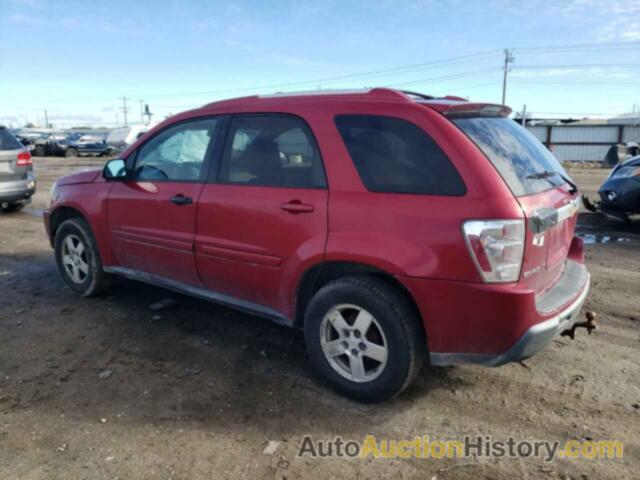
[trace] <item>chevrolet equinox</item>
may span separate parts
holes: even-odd
[[[578,190],[557,160],[531,134],[508,118],[509,107],[379,88],[359,91],[332,91],[255,96],[216,102],[165,120],[99,171],[84,171],[56,181],[45,222],[63,280],[76,293],[89,297],[106,289],[114,276],[123,276],[234,307],[303,330],[309,359],[319,375],[338,391],[359,401],[380,401],[396,395],[413,381],[426,358],[432,366],[468,363],[495,366],[529,357],[548,345],[556,333],[575,323],[590,284],[581,240],[575,237]]]

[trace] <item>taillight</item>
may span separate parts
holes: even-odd
[[[24,152],[21,152],[17,155],[17,159],[16,166],[22,167],[32,165],[32,161],[31,154],[27,151],[22,151]]]
[[[497,283],[516,282],[519,277],[523,259],[525,239],[525,225],[524,220],[474,220],[463,223],[463,229],[467,246],[478,271],[486,283]]]

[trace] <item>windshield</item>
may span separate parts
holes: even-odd
[[[492,163],[516,197],[538,193],[561,185],[565,183],[562,176],[568,177],[566,172],[554,156],[532,135],[526,130],[510,119],[502,117],[476,117],[455,119],[454,123],[479,147]],[[557,171],[560,175],[549,174]]]

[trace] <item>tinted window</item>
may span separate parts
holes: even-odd
[[[336,124],[365,187],[370,191],[383,192],[446,195],[463,195],[466,190],[464,184],[457,171],[440,148],[436,144],[424,131],[412,123],[398,118],[362,115],[343,115],[336,117]]]
[[[282,187],[314,188],[326,186],[322,162],[318,150],[307,126],[301,119],[292,116],[278,115],[256,115],[233,117],[230,127],[227,146],[223,155],[220,173],[220,181],[227,183]]]
[[[0,150],[9,150],[22,149],[23,145],[4,128],[0,128]]]
[[[144,144],[139,150],[133,175],[135,179],[145,180],[195,181],[201,179],[203,165],[209,146],[212,141],[218,121],[217,119],[205,119],[181,123],[163,131]]]
[[[453,121],[463,132],[470,137],[489,159],[515,195],[519,196],[541,192],[565,183],[559,175],[544,176],[544,178],[535,178],[538,173],[557,171],[566,177],[567,173],[551,153],[532,135],[526,130],[508,118],[492,118],[479,117],[475,118],[461,118]]]

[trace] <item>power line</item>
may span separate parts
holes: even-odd
[[[496,50],[476,53],[452,58],[414,64],[385,69],[324,78],[312,80],[308,80],[259,86],[196,92],[149,95],[147,96],[155,98],[171,96],[182,96],[213,95],[225,93],[273,90],[290,87],[310,85],[320,85],[340,81],[356,79],[363,77],[368,79],[393,74],[406,73],[432,66],[440,66],[463,63],[480,59],[485,59],[499,52]]]
[[[617,48],[636,48],[640,47],[640,42],[630,41],[632,42],[618,42],[596,43],[577,44],[561,46],[556,45],[525,47],[517,47],[513,49],[520,52],[533,51],[553,51],[576,50],[608,49]]]
[[[560,68],[581,68],[604,67],[640,67],[640,63],[621,63],[617,64],[613,63],[602,63],[600,64],[566,64],[544,65],[519,65],[515,68],[520,69],[537,69]]]
[[[460,78],[464,78],[478,76],[491,72],[496,72],[501,69],[498,67],[493,67],[489,68],[472,71],[464,72],[454,74],[413,80],[404,82],[389,84],[388,87],[393,87],[404,86],[419,83],[431,83],[442,80],[446,80]]]
[[[631,86],[640,85],[640,82],[623,82],[601,81],[593,80],[595,81],[569,81],[571,82],[563,81],[528,81],[512,80],[511,83],[520,84],[549,85],[564,85],[570,87],[577,85],[591,85],[598,86],[602,85]]]

